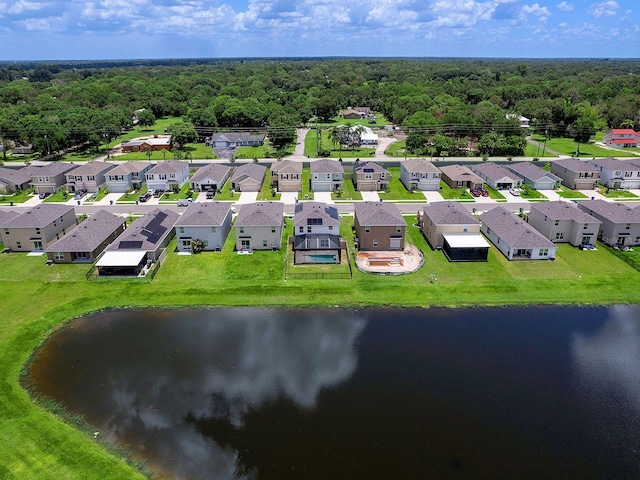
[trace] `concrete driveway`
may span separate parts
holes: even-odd
[[[299,195],[299,192],[281,192],[281,194],[280,201],[286,204],[295,204],[297,199]]]
[[[377,191],[361,191],[361,193],[363,201],[379,201],[379,196]]]
[[[239,204],[243,204],[252,203],[256,202],[257,198],[259,192],[241,192],[239,198],[236,203]]]
[[[314,192],[314,197],[315,201],[322,202],[329,204],[334,203],[334,202],[331,197],[331,192]]]

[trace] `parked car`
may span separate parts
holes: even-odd
[[[216,192],[214,190],[210,190],[206,192],[206,199],[213,199],[214,197]]]
[[[156,198],[160,198],[164,194],[164,190],[158,189],[154,191],[153,192],[153,196]]]
[[[139,196],[139,201],[142,202],[147,202],[152,196],[149,192],[145,192],[145,193]]]
[[[74,199],[78,200],[79,199],[83,198],[86,195],[87,191],[88,190],[82,189],[81,190],[77,190],[74,195]]]
[[[478,197],[482,195],[481,194],[480,190],[476,189],[471,189],[470,192],[474,197]]]
[[[185,200],[180,200],[177,202],[177,206],[181,207],[185,207],[193,203],[193,199],[190,198]]]
[[[520,194],[521,190],[518,188],[510,188],[509,191],[512,195],[516,196],[520,196]]]
[[[488,190],[483,188],[484,189],[480,189],[481,195],[484,197],[488,197],[489,195],[489,194]]]
[[[46,199],[50,194],[49,192],[44,192],[39,194],[39,199],[44,200],[42,199]]]

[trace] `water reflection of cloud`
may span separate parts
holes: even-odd
[[[630,306],[613,306],[608,309],[610,315],[601,330],[595,335],[580,333],[574,334],[572,342],[572,356],[580,379],[584,387],[600,395],[621,394],[636,411],[640,412],[640,306],[636,305]]]
[[[185,321],[175,320],[161,323],[163,331],[153,333],[154,352],[143,352],[139,358],[143,365],[125,372],[112,372],[104,431],[122,440],[135,439],[136,449],[151,458],[158,467],[175,477],[206,479],[247,478],[236,471],[238,452],[202,436],[185,417],[222,419],[235,427],[242,427],[244,414],[284,396],[303,409],[313,409],[321,390],[345,381],[354,371],[358,362],[354,344],[366,324],[365,320],[354,316],[338,318],[309,310],[299,311],[235,309],[200,312],[201,318]],[[217,317],[213,321],[205,315]]]

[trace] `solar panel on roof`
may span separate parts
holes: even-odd
[[[154,233],[150,230],[144,229],[140,232],[142,236],[148,237]]]
[[[158,233],[154,233],[148,237],[148,241],[153,244],[154,244],[160,239],[162,235]]]
[[[119,249],[138,249],[142,247],[143,242],[141,241],[120,241],[119,245],[118,246]]]
[[[155,217],[155,218],[148,223],[145,228],[151,231],[155,230],[157,226],[162,224],[163,220],[167,218],[167,214],[163,212],[159,212]]]
[[[365,168],[362,170],[366,173],[373,173],[374,171],[374,169],[370,168]]]

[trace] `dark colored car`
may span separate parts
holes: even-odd
[[[140,195],[139,200],[141,202],[145,202],[149,200],[152,196],[149,192],[143,193],[145,194]]]

